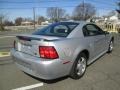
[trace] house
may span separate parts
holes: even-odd
[[[25,25],[25,26],[29,25],[33,25],[34,24],[30,21],[24,21],[20,23],[22,24],[20,25]]]
[[[118,18],[120,21],[120,10],[116,10],[118,13]]]
[[[49,21],[44,21],[46,22],[41,22],[41,25],[46,25],[50,24]]]
[[[117,21],[117,23],[120,19],[120,11],[118,10],[114,11],[114,14],[111,16],[109,18],[110,21]]]

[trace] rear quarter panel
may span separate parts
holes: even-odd
[[[58,53],[60,60],[64,62],[65,61],[71,61],[71,63],[73,63],[78,55],[81,51],[86,49],[87,50],[90,52],[92,51],[92,47],[91,49],[88,43],[90,42],[88,41],[83,38],[67,38],[65,39],[64,39],[52,42],[49,43],[49,46],[54,46]]]

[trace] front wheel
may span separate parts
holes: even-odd
[[[109,53],[111,53],[113,51],[114,45],[113,40],[111,40],[109,45],[108,52]]]
[[[73,65],[73,67],[71,71],[70,76],[74,79],[78,79],[83,76],[86,70],[87,63],[87,59],[85,54],[83,53],[81,53],[77,58]]]

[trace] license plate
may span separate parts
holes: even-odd
[[[20,51],[25,52],[25,53],[31,53],[30,49],[31,50],[31,45],[28,42],[25,42],[23,41],[23,42],[20,41]],[[23,42],[24,42],[24,43]]]
[[[31,46],[30,42],[22,40],[19,41],[21,44],[22,45],[31,47],[32,45]]]

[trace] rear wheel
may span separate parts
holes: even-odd
[[[73,68],[72,68],[70,76],[74,79],[78,79],[83,76],[86,70],[87,62],[86,63],[87,59],[86,55],[83,53],[81,53],[77,58],[73,65]]]

